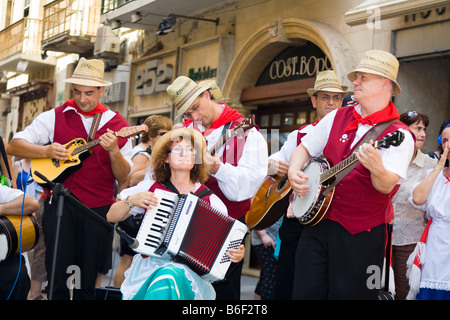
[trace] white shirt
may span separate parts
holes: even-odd
[[[400,177],[398,184],[402,183],[406,178],[409,164],[414,152],[414,139],[412,135],[408,130],[400,129],[405,135],[404,141],[398,146],[392,146],[388,149],[383,148],[379,148],[384,168]],[[316,126],[314,126],[311,130],[302,140],[302,144],[308,151],[312,157],[317,157],[321,156],[326,145],[329,137],[336,113],[338,109],[337,109],[327,114]],[[372,127],[371,125],[364,125],[360,123],[358,126],[355,138],[351,145],[352,148]],[[355,108],[357,112],[361,114],[361,108],[359,104]]]
[[[19,132],[14,135],[13,139],[23,139],[33,144],[40,145],[45,145],[49,143],[53,143],[55,118],[55,108],[40,114],[33,120],[31,124],[27,126],[24,130]],[[129,138],[127,142],[121,149],[121,153],[127,162],[132,166],[131,156],[132,146],[131,140]],[[64,111],[73,110],[79,114],[85,128],[88,135],[94,118],[86,118],[77,112],[75,108],[71,107],[67,107]],[[102,128],[105,124],[115,116],[115,112],[108,110],[103,113],[98,129]]]
[[[267,174],[268,162],[268,148],[267,143],[261,133],[253,127],[248,131],[247,139],[243,149],[242,155],[236,167],[228,163],[222,164],[217,172],[211,176],[216,177],[220,189],[229,200],[237,202],[249,199],[255,195]],[[208,146],[214,145],[222,135],[223,129],[223,125],[213,131],[205,137]],[[223,154],[224,148],[223,146],[217,150],[216,154],[220,157]]]
[[[396,246],[414,244],[418,242],[424,229],[423,220],[423,211],[412,206],[409,201],[412,187],[425,178],[429,170],[434,168],[437,162],[437,159],[433,159],[419,150],[414,160],[410,165],[408,169],[406,181],[402,183],[398,191],[393,198],[392,202],[394,209],[392,244]]]
[[[23,196],[23,192],[21,190],[12,188],[6,186],[0,185],[0,203],[7,203],[12,201],[21,196]]]
[[[414,204],[412,197],[413,190],[419,183],[412,188],[409,200],[414,207],[419,209],[425,211],[432,220],[426,241],[426,246],[425,261],[422,268],[420,287],[450,291],[450,221],[450,184],[441,171],[435,181],[425,204],[421,205]],[[432,171],[428,169],[428,174]]]

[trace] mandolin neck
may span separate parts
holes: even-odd
[[[75,155],[86,151],[100,144],[100,139],[97,139],[78,147],[73,150],[72,155]],[[117,133],[114,133],[115,136],[117,136]]]

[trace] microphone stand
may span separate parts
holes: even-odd
[[[117,232],[127,243],[133,250],[139,246],[138,241],[130,236],[118,226],[114,226],[105,219],[89,208],[80,201],[70,194],[68,190],[64,188],[61,183],[55,183],[49,180],[43,175],[37,171],[34,171],[34,174],[43,180],[52,187],[53,192],[53,196],[56,196],[57,202],[57,212],[56,214],[57,220],[56,224],[55,241],[50,281],[49,293],[48,297],[51,301],[53,297],[53,289],[56,266],[60,233],[61,222],[63,215],[64,200],[66,197],[82,211],[89,212],[92,217],[99,223],[108,228]]]

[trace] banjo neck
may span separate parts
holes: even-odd
[[[328,180],[332,178],[340,172],[352,164],[357,161],[358,162],[355,151],[352,155],[348,157],[330,169],[324,172],[320,175],[320,183],[323,184]]]
[[[350,156],[345,159],[330,169],[324,172],[320,175],[320,183],[322,184],[324,183],[331,178],[335,176],[340,172],[357,161],[359,161],[357,159],[356,152],[353,152]],[[373,147],[377,149],[380,147],[379,142],[380,141],[375,141],[373,145]]]

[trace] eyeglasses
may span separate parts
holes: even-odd
[[[198,103],[197,105],[192,106],[192,107],[188,112],[187,110],[184,114],[184,118],[187,119],[192,119],[192,113],[196,112],[199,107]]]
[[[183,152],[190,155],[193,155],[197,153],[196,149],[192,147],[189,147],[183,148],[179,146],[176,146],[169,150],[169,153],[178,154],[182,154]]]
[[[162,136],[166,134],[168,132],[158,132],[157,135]]]
[[[411,111],[407,113],[408,117],[414,117],[418,115],[418,112],[414,111]]]
[[[329,101],[331,98],[334,102],[338,102],[342,100],[343,98],[343,96],[341,95],[335,95],[331,96],[326,94],[324,94],[319,97],[318,95],[318,98],[324,102]]]

